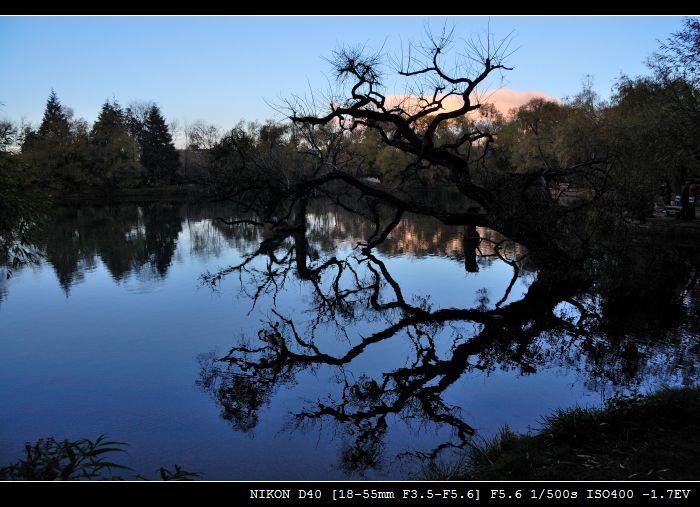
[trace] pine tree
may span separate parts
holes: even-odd
[[[148,176],[148,180],[151,185],[156,182],[163,183],[169,183],[173,181],[179,164],[179,156],[174,146],[171,135],[166,124],[165,120],[157,106],[153,105],[149,110],[140,139],[142,150],[141,162],[145,169]]]
[[[38,130],[34,133],[29,133],[26,137],[22,147],[22,154],[32,176],[35,180],[45,186],[57,189],[73,189],[81,183],[80,153],[74,142],[75,137],[71,131],[70,116],[59,100],[53,89],[47,101],[43,118]]]
[[[103,105],[96,121],[94,124],[90,135],[91,143],[104,146],[108,144],[115,134],[126,133],[126,128],[124,120],[124,114],[121,108],[117,102],[112,102],[106,101]]]
[[[136,140],[131,137],[127,128],[125,114],[117,102],[106,101],[90,133],[90,166],[93,177],[93,183],[108,189],[113,189],[117,187],[127,187],[135,184],[139,174],[138,156],[139,148]]]
[[[68,138],[69,132],[69,128],[68,117],[53,88],[47,102],[42,122],[38,130],[39,137],[47,138],[52,137],[62,139]]]

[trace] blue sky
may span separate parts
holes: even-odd
[[[508,62],[516,68],[507,74],[502,86],[519,91],[537,91],[558,99],[578,92],[587,73],[594,77],[595,89],[606,98],[619,74],[637,75],[648,73],[643,61],[658,47],[657,39],[664,39],[681,28],[681,17],[474,17],[43,17],[0,17],[0,65],[4,72],[0,84],[0,117],[39,123],[49,92],[53,86],[62,102],[73,109],[76,116],[93,122],[104,99],[115,97],[124,105],[133,100],[155,100],[169,120],[204,120],[222,127],[231,127],[241,119],[254,120],[280,117],[266,103],[294,93],[325,87],[330,68],[324,59],[340,44],[364,43],[371,48],[385,47],[395,53],[404,42],[421,38],[427,25],[439,30],[445,21],[454,25],[458,38],[485,31],[488,25],[497,38],[513,33],[513,47],[519,48]]]

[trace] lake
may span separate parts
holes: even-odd
[[[651,392],[662,387],[698,384],[698,255],[669,245],[598,245],[577,276],[536,265],[527,249],[487,229],[477,229],[482,241],[465,237],[465,230],[411,215],[369,256],[356,246],[373,232],[374,225],[321,202],[312,202],[307,210],[307,232],[259,230],[247,225],[225,225],[218,217],[232,219],[237,215],[224,205],[139,204],[56,208],[39,242],[43,257],[39,264],[14,270],[8,279],[0,268],[0,465],[20,457],[25,442],[48,436],[71,439],[104,435],[130,444],[121,462],[150,477],[160,467],[178,464],[211,480],[402,479],[416,476],[428,455],[448,460],[465,441],[492,437],[505,425],[518,432],[536,431],[542,418],[560,407],[599,406],[614,396]]]

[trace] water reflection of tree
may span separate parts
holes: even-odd
[[[302,427],[331,420],[346,434],[339,465],[350,474],[379,466],[391,421],[397,418],[450,429],[452,436],[431,450],[414,450],[414,455],[433,458],[446,449],[468,446],[475,429],[460,415],[460,408],[444,401],[444,392],[468,372],[516,369],[526,375],[552,365],[573,366],[583,371],[591,388],[609,385],[639,388],[652,378],[663,383],[691,383],[695,378],[697,359],[696,331],[678,332],[697,312],[697,276],[693,277],[686,256],[639,259],[646,251],[629,253],[634,262],[616,257],[614,263],[604,248],[591,259],[552,264],[540,263],[538,272],[522,299],[506,303],[514,282],[528,267],[524,250],[495,235],[476,240],[478,250],[512,266],[514,276],[505,293],[495,305],[478,304],[468,308],[436,308],[426,300],[408,300],[384,262],[372,253],[355,251],[346,256],[318,255],[323,248],[310,248],[317,222],[311,220],[312,230],[305,234],[304,227],[272,233],[240,264],[203,278],[213,286],[226,274],[238,273],[254,301],[263,294],[277,295],[291,274],[311,284],[313,296],[308,310],[313,317],[306,324],[283,313],[273,305],[271,320],[253,337],[246,337],[221,358],[210,356],[203,361],[199,384],[212,394],[235,429],[247,431],[256,426],[258,415],[279,386],[293,383],[301,372],[334,367],[339,384],[327,397],[308,403],[293,416],[296,425]],[[354,361],[372,354],[378,345],[394,338],[411,344],[411,360],[405,365],[392,368],[390,359],[379,377],[350,373]],[[628,301],[643,309],[655,300],[663,286],[664,306],[645,326],[625,326],[634,315],[616,302],[623,285],[639,277],[647,283],[634,285],[634,295],[628,295]],[[673,307],[676,326],[669,326],[667,309]],[[662,334],[664,339],[651,338],[650,327]],[[346,346],[338,353],[339,341],[329,340],[335,334]],[[669,268],[673,283],[659,272]],[[319,227],[326,228],[333,217],[327,216]],[[370,333],[363,330],[367,322],[374,326]],[[628,331],[614,334],[611,327]]]
[[[581,345],[586,351],[586,367],[592,387],[598,390],[603,385],[625,385],[634,390],[643,390],[653,378],[656,385],[691,385],[697,380],[698,350],[697,340],[700,334],[698,266],[699,256],[697,251],[685,251],[674,247],[660,248],[649,245],[628,246],[622,249],[619,243],[603,248],[590,262],[589,269],[593,275],[593,283],[582,299],[600,317],[589,327],[589,340]]]
[[[177,239],[182,227],[182,219],[178,206],[156,205],[150,205],[143,208],[144,245],[139,261],[144,260],[142,264],[149,263],[160,277],[165,277],[172,261]]]
[[[8,278],[6,271],[4,269],[0,268],[0,303],[4,302],[7,296],[7,293],[6,282]]]
[[[244,253],[255,250],[261,241],[276,234],[275,230],[264,231],[246,224],[226,225],[219,217],[230,222],[242,218],[230,205],[218,203],[185,206],[162,203],[152,203],[145,205],[128,204],[98,207],[54,207],[48,225],[37,237],[38,247],[54,270],[61,286],[66,291],[84,279],[85,272],[95,269],[99,258],[117,282],[137,273],[140,279],[163,279],[173,261],[180,232],[186,227],[190,241],[190,253],[205,258],[221,255],[223,245]],[[488,266],[498,256],[492,247],[498,243],[502,254],[512,250],[514,243],[504,241],[496,232],[477,228],[484,241],[472,248],[464,249],[465,229],[461,227],[437,227],[434,219],[407,214],[392,234],[376,250],[384,255],[411,254],[416,256],[441,255],[473,264],[476,268]],[[354,247],[370,234],[372,225],[362,218],[338,208],[330,207],[324,200],[309,201],[307,217],[308,225],[306,237],[312,251],[320,255],[330,255],[343,246]]]
[[[85,272],[94,268],[99,257],[114,279],[120,281],[132,273],[148,269],[158,277],[165,277],[172,262],[178,236],[181,230],[182,217],[178,206],[159,204],[151,204],[143,206],[126,205],[103,207],[61,207],[54,210],[53,220],[40,236],[40,244],[47,261],[53,268],[61,286],[67,293],[74,284],[82,281]]]

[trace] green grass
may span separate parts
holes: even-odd
[[[423,471],[423,478],[431,480],[636,480],[696,480],[700,478],[700,388],[681,389],[666,389],[647,397],[633,398],[615,398],[603,409],[574,408],[567,410],[559,410],[543,419],[541,428],[536,434],[526,435],[514,433],[506,427],[493,439],[470,449],[454,464],[432,464]]]

